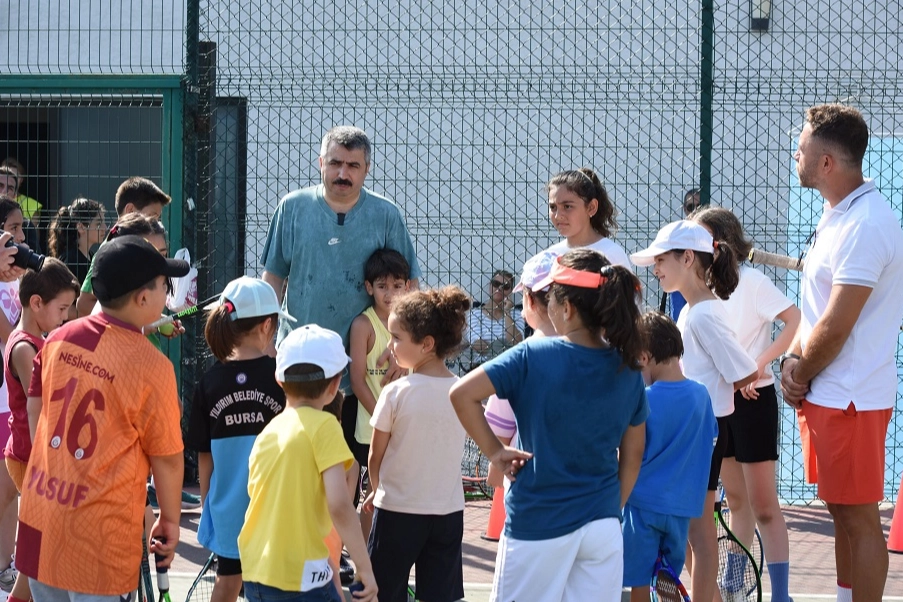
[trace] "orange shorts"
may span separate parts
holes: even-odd
[[[818,498],[829,503],[852,505],[879,503],[884,497],[885,457],[885,444],[888,426],[893,413],[892,409],[857,411],[853,402],[844,410],[822,407],[804,400],[798,414],[806,479],[808,483],[818,483]]]
[[[21,493],[26,473],[27,464],[13,458],[6,457],[6,465],[11,478],[20,494]]]

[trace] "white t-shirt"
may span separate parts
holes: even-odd
[[[852,400],[858,410],[893,409],[896,400],[897,374],[895,355],[903,312],[903,230],[900,225],[900,217],[876,189],[872,181],[867,181],[832,209],[827,202],[816,230],[817,234],[806,256],[801,287],[801,340],[804,351],[814,326],[826,310],[832,287],[843,284],[870,287],[872,291],[849,336],[835,359],[813,379],[806,399],[816,405],[844,410]]]
[[[757,367],[755,362],[739,343],[731,327],[723,302],[719,300],[710,300],[683,307],[676,324],[682,334],[684,349],[682,364],[685,376],[701,383],[707,388],[716,417],[728,416],[734,412],[734,383],[755,372]]]
[[[391,435],[379,472],[379,482],[373,503],[377,507],[396,512],[424,515],[446,515],[464,509],[461,467],[465,438],[465,432],[449,399],[449,390],[459,378],[455,377],[443,378],[412,374],[385,385],[380,395],[370,422],[372,427]]]
[[[727,317],[740,345],[754,361],[772,342],[772,327],[777,315],[793,305],[792,301],[783,294],[765,274],[751,267],[744,265],[740,267],[740,278],[738,286],[728,299],[723,301]],[[772,371],[766,370],[765,374],[756,384],[756,389],[775,383]]]
[[[549,247],[548,250],[561,256],[574,248],[585,248],[594,250],[603,254],[609,261],[612,265],[619,265],[630,268],[631,266],[627,253],[619,244],[608,238],[603,238],[598,241],[584,247],[569,247],[567,240],[563,240]]]
[[[0,309],[11,325],[15,326],[20,318],[21,312],[21,304],[19,298],[19,293],[20,281],[17,279],[11,282],[0,282]],[[0,413],[4,413],[9,412],[7,383],[4,378],[0,391]],[[0,352],[4,348],[7,341],[0,341]]]

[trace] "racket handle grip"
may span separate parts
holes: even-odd
[[[143,327],[144,330],[151,331],[159,328],[160,326],[174,322],[176,316],[172,315],[164,316],[149,325]]]
[[[778,254],[762,251],[758,249],[751,249],[747,258],[751,263],[769,265],[791,270],[802,271],[804,264],[804,260],[800,259]]]
[[[157,577],[157,585],[158,589],[161,593],[165,593],[169,591],[170,587],[168,572],[168,567],[164,568],[156,565],[164,559],[160,554],[156,553],[154,554],[155,560],[155,565]],[[154,540],[164,544],[166,540],[158,537]]]

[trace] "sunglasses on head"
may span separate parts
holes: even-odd
[[[489,282],[493,288],[500,288],[504,290],[511,290],[513,287],[513,283],[506,281],[500,281],[493,279]]]

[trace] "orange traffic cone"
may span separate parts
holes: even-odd
[[[490,513],[487,529],[481,538],[488,541],[499,541],[506,517],[506,513],[504,503],[504,487],[496,487],[494,491]]]
[[[903,479],[901,479],[901,484],[898,493],[897,503],[894,510],[887,546],[889,551],[897,553],[903,553],[903,510],[901,510],[901,499],[900,495],[903,490]]]

